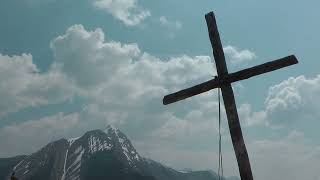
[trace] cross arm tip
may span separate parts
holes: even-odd
[[[167,103],[166,96],[165,96],[162,101],[163,105],[168,105],[170,103]]]
[[[206,22],[207,21],[210,19],[215,19],[215,15],[213,11],[210,12],[205,15]]]
[[[211,11],[209,12],[204,16],[214,16],[214,12],[213,11]]]
[[[172,93],[174,94],[170,94],[163,97],[163,102],[162,100],[163,104],[164,105],[168,105],[177,101],[179,100],[177,99],[175,99],[175,94],[177,93]]]
[[[295,63],[293,64],[298,64],[299,62],[295,55],[290,55],[289,58],[293,60],[291,61]]]
[[[164,96],[163,101],[163,105],[168,105],[181,100],[185,99],[186,97],[180,95],[181,91],[179,92],[178,92]]]

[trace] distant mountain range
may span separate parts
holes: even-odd
[[[28,156],[18,156],[10,158],[4,158],[0,159],[0,179],[10,179],[10,174],[14,171],[18,180],[92,180],[96,179],[107,180],[218,180],[217,174],[212,171],[178,171],[161,164],[155,161],[140,156],[124,133],[115,128],[108,126],[105,131],[99,130],[90,131],[78,138],[68,139],[63,139],[50,143],[38,151]]]

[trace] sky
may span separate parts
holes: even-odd
[[[255,179],[285,179],[296,180],[301,179],[320,180],[320,174],[317,167],[320,160],[319,126],[320,78],[320,60],[318,62],[320,22],[319,1],[309,0],[257,1],[253,0],[233,1],[229,0],[221,1],[205,0],[199,1],[165,0],[159,1],[147,0],[1,0],[0,12],[0,157],[6,157],[33,153],[51,141],[59,139],[79,136],[92,129],[102,129],[110,124],[120,129],[130,138],[140,154],[177,169],[190,168],[196,170],[210,169],[217,170],[218,160],[218,99],[216,90],[167,106],[162,105],[163,96],[170,93],[211,79],[216,73],[204,15],[211,11],[215,13],[229,71],[232,72],[294,54],[299,59],[299,64],[233,84],[241,124]],[[222,115],[222,143],[225,175],[230,176],[239,176],[235,157],[231,142],[226,116]]]

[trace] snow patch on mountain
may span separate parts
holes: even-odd
[[[68,139],[69,145],[70,146],[77,140],[82,137],[75,137],[77,138],[72,138]]]
[[[201,171],[195,172],[191,170],[185,170],[177,171],[158,162],[140,156],[135,149],[126,135],[116,128],[112,126],[108,126],[104,131],[100,130],[95,130],[85,133],[83,136],[69,139],[62,139],[49,144],[37,152],[26,157],[16,165],[13,169],[16,173],[19,179],[26,179],[31,178],[40,171],[46,170],[47,167],[52,167],[51,173],[46,175],[45,179],[50,179],[49,176],[54,179],[65,180],[80,180],[82,174],[81,171],[82,167],[86,167],[86,162],[98,152],[102,152],[115,157],[117,161],[121,162],[126,170],[138,172],[148,176],[157,177],[157,179],[188,179],[193,180],[197,179],[206,180],[216,180],[216,174],[209,171]]]
[[[113,125],[109,125],[105,128],[104,132],[108,134],[108,133],[111,129],[112,132],[116,132],[119,131],[117,127],[116,129]]]
[[[127,138],[121,131],[114,127],[110,125],[106,128],[105,132],[109,135],[112,136],[112,135],[116,136],[113,138],[118,141],[122,150],[122,152],[125,156],[127,161],[130,166],[136,167],[136,162],[139,161],[140,161],[140,157],[130,142]]]
[[[81,147],[83,146],[80,146],[74,153],[75,156],[76,154],[76,158],[75,159],[69,167],[67,168],[66,173],[68,175],[66,180],[73,180],[80,179],[80,172],[81,164],[81,160],[85,151],[86,150]]]
[[[89,139],[89,143],[88,141],[89,147],[89,151],[91,154],[96,152],[98,151],[111,150],[113,146],[113,145],[109,143],[105,140],[102,140],[98,137],[94,137],[96,136],[91,135]]]
[[[69,148],[68,150],[67,148],[66,152],[64,162],[63,174],[62,175],[61,180],[65,180],[66,169],[66,165]]]
[[[15,171],[17,168],[18,167],[25,161],[23,160],[22,160],[15,166],[14,166],[13,170]]]

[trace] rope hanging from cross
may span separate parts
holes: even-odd
[[[224,174],[223,171],[223,164],[222,147],[222,140],[221,136],[222,138],[221,131],[221,103],[220,92],[220,88],[218,88],[218,120],[219,128],[218,126],[219,140],[219,148],[218,163],[219,163],[218,166],[218,174],[219,180],[223,179]]]
[[[237,161],[241,180],[253,180],[253,176],[247,151],[244,141],[240,124],[237,110],[233,91],[231,83],[250,78],[262,74],[283,68],[298,63],[298,61],[294,55],[289,56],[276,60],[246,69],[233,73],[229,73],[227,67],[223,50],[217,26],[215,17],[213,12],[209,12],[205,17],[207,23],[210,41],[211,43],[218,76],[211,80],[184,90],[165,96],[163,100],[164,105],[170,104],[196,95],[203,93],[216,88],[220,88],[222,95],[226,111],[228,122],[231,138]]]

